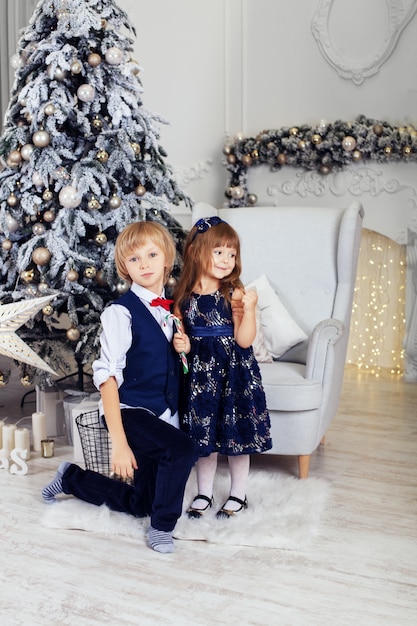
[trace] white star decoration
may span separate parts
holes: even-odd
[[[6,356],[28,364],[32,366],[46,371],[54,375],[58,375],[49,366],[46,362],[41,359],[15,332],[15,331],[53,299],[56,295],[50,295],[30,300],[23,300],[15,303],[0,305],[0,353]]]

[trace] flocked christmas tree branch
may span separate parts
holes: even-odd
[[[37,5],[30,23],[21,38],[13,63],[16,73],[0,145],[0,298],[3,304],[52,294],[57,297],[17,331],[55,371],[66,373],[75,359],[78,365],[90,364],[95,357],[99,343],[100,315],[106,305],[128,289],[130,285],[117,276],[113,253],[116,236],[127,224],[139,220],[157,220],[169,229],[177,245],[178,254],[171,285],[180,269],[182,247],[186,233],[170,213],[170,204],[192,203],[176,182],[171,168],[165,161],[166,153],[160,144],[160,125],[166,121],[143,108],[139,63],[132,57],[134,27],[114,0],[41,0]]]
[[[274,171],[287,166],[300,167],[309,170],[315,170],[324,176],[333,171],[340,170],[348,165],[362,161],[375,161],[381,163],[389,163],[401,161],[417,162],[417,130],[412,126],[393,126],[386,122],[367,118],[361,114],[354,122],[338,121],[333,123],[321,122],[315,127],[305,125],[262,131],[255,137],[244,137],[240,135],[225,145],[226,165],[230,175],[226,191],[226,196],[231,207],[257,204],[257,197],[248,191],[248,175],[251,168],[262,165],[267,165]]]

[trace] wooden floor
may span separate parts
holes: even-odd
[[[177,542],[174,555],[160,555],[125,538],[113,539],[79,531],[50,530],[37,525],[44,507],[39,492],[59,463],[59,444],[55,459],[37,459],[26,476],[13,476],[0,469],[1,509],[0,550],[0,623],[5,626],[69,625],[158,626],[254,625],[311,626],[411,626],[417,624],[417,385],[389,378],[378,378],[347,369],[339,411],[321,447],[312,458],[310,475],[328,479],[330,486],[330,495],[319,532],[307,547],[299,550],[277,550],[214,545],[201,542]],[[296,473],[296,460],[266,455],[254,460],[252,464],[285,474]],[[0,392],[0,417],[12,413],[16,419],[22,414],[19,404],[23,388],[15,389],[14,399],[4,386]]]

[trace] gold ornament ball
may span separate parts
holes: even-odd
[[[44,113],[48,116],[53,116],[56,110],[54,104],[50,103],[48,103],[44,108]]]
[[[249,155],[243,155],[242,159],[241,160],[243,165],[247,167],[248,167],[251,165],[252,161],[252,157],[248,154]]]
[[[379,123],[377,123],[373,125],[373,131],[375,135],[380,136],[383,134],[383,129],[384,131],[383,125]]]
[[[50,142],[50,136],[48,132],[44,130],[39,130],[34,133],[32,137],[33,144],[38,147],[39,147],[43,148],[48,146]]]
[[[306,142],[304,140],[300,140],[298,143],[298,147],[300,150],[304,150],[306,147]]]
[[[243,198],[244,194],[244,191],[242,187],[238,186],[235,186],[231,188],[231,194],[232,198],[236,199],[240,199]]]
[[[319,170],[322,175],[326,175],[330,174],[331,170],[331,168],[327,165],[322,165]]]
[[[139,156],[141,152],[141,148],[139,144],[135,142],[133,142],[132,144],[131,142],[131,147],[133,150],[136,156]]]
[[[412,151],[410,146],[404,146],[403,151],[402,149],[404,156],[408,157],[410,155]]]
[[[116,194],[113,194],[110,199],[109,201],[109,205],[111,209],[116,209],[120,207],[122,202],[121,198]]]
[[[89,279],[91,279],[95,278],[96,274],[96,268],[92,266],[89,266],[85,268],[84,272],[84,276]]]
[[[107,235],[106,237],[105,233],[99,232],[95,237],[95,241],[97,245],[102,246],[106,244],[107,242]]]
[[[254,149],[251,153],[251,155],[253,159],[257,159],[259,157],[259,153],[257,149]]]
[[[101,130],[103,126],[103,122],[102,121],[99,117],[95,117],[92,122],[92,125],[95,130]]]
[[[82,69],[82,65],[78,60],[74,60],[71,65],[71,72],[73,75],[77,75],[81,73]]]
[[[74,282],[78,280],[79,276],[78,272],[76,270],[72,269],[70,270],[69,270],[67,274],[67,278],[70,282]]]
[[[87,59],[88,63],[91,67],[96,67],[100,64],[102,60],[100,55],[97,53],[90,53]]]
[[[43,192],[42,197],[42,199],[46,202],[48,202],[52,200],[53,196],[53,194],[51,190],[47,189]]]
[[[100,150],[97,154],[97,158],[101,163],[105,163],[107,162],[109,157],[108,153],[104,150]]]
[[[362,158],[362,153],[358,150],[354,150],[352,153],[352,160],[355,162],[359,162]]]
[[[392,148],[390,146],[386,146],[384,149],[384,154],[387,156],[391,156],[392,152]]]
[[[21,164],[22,158],[20,150],[12,150],[9,154],[9,161],[15,165]]]
[[[97,199],[93,197],[89,200],[88,204],[88,208],[92,210],[100,209],[101,207],[101,206]]]
[[[101,23],[101,27],[102,29],[106,29],[107,25],[107,20],[105,18],[101,18],[100,23]]]
[[[248,197],[248,204],[252,206],[255,205],[258,199],[257,195],[255,194],[249,194]]]
[[[28,376],[30,375],[26,375],[22,377],[21,376],[20,381],[22,385],[27,387],[32,385],[33,384],[33,380]]]
[[[232,149],[230,145],[225,145],[223,149],[223,153],[226,155],[229,155],[230,154]]]
[[[21,272],[20,277],[22,281],[26,284],[30,283],[34,280],[35,276],[35,272],[33,268],[29,270],[25,270]]]
[[[19,202],[18,199],[13,192],[12,192],[8,198],[7,197],[7,201],[8,205],[12,207],[16,207],[17,206]]]
[[[174,276],[170,275],[167,281],[167,286],[172,288],[176,286],[177,282],[177,280]]]
[[[55,215],[54,211],[50,210],[48,210],[44,212],[43,217],[44,221],[49,223],[54,221],[55,217]]]
[[[287,162],[287,158],[285,154],[283,153],[281,153],[277,155],[276,159],[279,165],[283,165]]]
[[[289,133],[291,136],[295,136],[297,135],[299,131],[297,127],[292,127],[291,129],[290,127]]]
[[[101,286],[108,286],[108,284],[104,273],[103,270],[100,269],[97,273],[95,277],[96,282]]]
[[[43,314],[49,317],[50,316],[52,315],[54,311],[53,307],[49,304],[42,309]]]
[[[236,158],[234,154],[228,154],[226,159],[229,164],[235,164],[236,160]]]
[[[76,328],[72,327],[67,330],[66,335],[69,341],[77,341],[80,337],[80,331]]]
[[[143,185],[139,184],[135,189],[135,194],[140,197],[144,195],[146,193],[146,189]]]
[[[312,137],[312,143],[315,145],[319,145],[322,141],[322,137],[318,134],[314,134]]]
[[[5,371],[7,372],[0,371],[0,386],[4,387],[5,386],[6,386],[9,380],[10,375],[10,371]]]
[[[39,247],[34,250],[32,254],[32,259],[35,264],[42,266],[46,265],[50,261],[51,257],[51,252],[45,247]]]
[[[12,241],[9,239],[4,239],[2,243],[2,249],[5,251],[10,251],[13,245]]]

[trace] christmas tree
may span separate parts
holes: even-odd
[[[159,144],[160,126],[166,120],[143,109],[139,64],[132,57],[134,29],[127,16],[112,0],[47,0],[39,2],[28,27],[20,38],[17,52],[18,64],[0,145],[2,168],[0,175],[0,300],[3,304],[55,294],[55,299],[18,330],[18,335],[55,371],[67,373],[77,365],[78,371],[97,356],[100,328],[100,315],[106,305],[130,287],[116,275],[113,257],[114,243],[119,232],[129,223],[140,220],[157,220],[169,229],[177,244],[178,256],[171,282],[172,286],[180,269],[180,254],[186,233],[170,213],[169,204],[192,203],[176,184],[171,168],[165,162],[166,153]],[[46,373],[33,367],[32,379],[42,385],[52,383]]]

